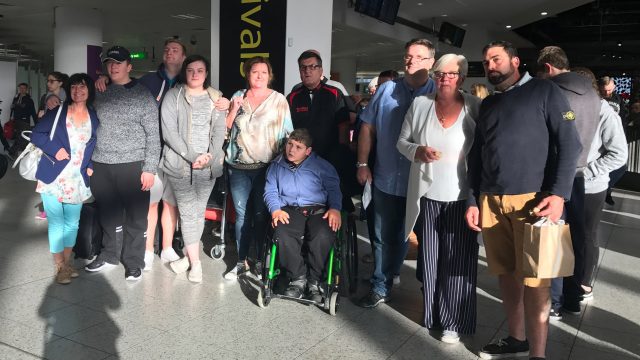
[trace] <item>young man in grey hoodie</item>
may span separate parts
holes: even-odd
[[[565,53],[560,47],[552,46],[547,46],[540,51],[537,62],[541,77],[548,78],[559,86],[567,99],[575,115],[575,125],[579,135],[582,146],[582,150],[578,159],[576,172],[573,184],[571,198],[566,204],[566,220],[570,224],[575,260],[574,275],[563,279],[559,278],[552,280],[552,306],[550,312],[550,319],[557,320],[562,317],[560,309],[572,313],[580,313],[580,298],[583,292],[580,286],[584,272],[585,256],[585,209],[584,205],[585,191],[585,181],[584,172],[587,165],[587,157],[599,123],[600,103],[600,98],[589,80],[578,74],[569,71],[569,61]]]
[[[105,92],[96,94],[95,106],[100,122],[97,134],[97,141],[93,156],[94,168],[91,180],[91,188],[97,204],[100,222],[104,232],[102,253],[84,269],[90,272],[96,272],[116,265],[121,261],[125,267],[125,279],[130,280],[139,280],[144,263],[145,242],[149,201],[149,191],[153,184],[160,155],[160,146],[158,116],[158,108],[147,88],[130,78],[129,74],[132,69],[129,50],[119,46],[115,46],[109,49],[103,61],[106,67],[112,82]]]

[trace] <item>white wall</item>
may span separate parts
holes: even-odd
[[[297,59],[302,52],[309,49],[314,49],[320,52],[323,62],[324,75],[328,76],[331,68],[331,46],[333,6],[332,1],[324,0],[288,0],[287,5],[286,33],[285,82],[284,93],[288,93],[293,86],[301,81],[297,63]]]
[[[3,111],[0,115],[0,122],[2,125],[9,120],[11,102],[16,93],[17,73],[17,62],[10,62],[0,61],[0,79],[3,79],[0,82],[0,100],[2,100],[0,107]]]
[[[54,12],[55,16],[54,39],[54,69],[63,73],[70,74],[81,72],[87,72],[87,45],[102,46],[102,15],[97,10],[66,7],[57,7]]]
[[[210,48],[210,59],[212,72],[211,77],[212,87],[218,89],[219,87],[219,81],[220,75],[218,70],[220,66],[220,40],[219,42],[220,34],[220,0],[211,0],[211,25]]]

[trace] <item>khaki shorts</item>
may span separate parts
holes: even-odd
[[[495,275],[512,274],[523,279],[524,286],[535,287],[550,287],[550,279],[525,278],[522,276],[523,252],[524,224],[536,219],[530,215],[530,211],[539,203],[540,197],[535,193],[512,195],[497,195],[482,193],[480,199],[481,226],[489,271]]]
[[[159,167],[154,179],[154,183],[150,191],[150,204],[157,203],[161,200],[166,202],[173,206],[176,206],[176,202],[174,193],[170,183],[166,176]]]

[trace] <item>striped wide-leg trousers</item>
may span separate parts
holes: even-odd
[[[439,329],[455,331],[462,334],[474,334],[476,325],[476,294],[478,251],[477,234],[467,227],[464,216],[466,208],[465,201],[441,202],[424,198],[420,199],[420,212],[414,229],[420,244],[418,271],[423,283],[424,318],[423,323],[428,329]]]

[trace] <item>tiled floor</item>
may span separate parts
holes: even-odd
[[[34,220],[38,198],[33,191],[35,185],[20,179],[13,171],[0,181],[0,359],[253,359],[477,359],[477,350],[489,340],[505,334],[505,321],[495,278],[487,274],[485,259],[481,253],[479,273],[477,334],[456,345],[446,345],[438,341],[420,325],[421,303],[418,284],[414,277],[415,261],[406,261],[401,276],[401,285],[393,291],[393,301],[372,310],[361,309],[345,298],[341,300],[338,316],[332,317],[316,307],[275,299],[265,310],[256,305],[257,290],[251,281],[229,282],[220,277],[227,265],[204,256],[204,284],[190,284],[184,275],[176,276],[157,260],[152,271],[144,274],[142,281],[132,284],[125,283],[122,267],[103,274],[83,273],[68,286],[54,285],[52,263],[47,244],[46,222]],[[548,359],[640,359],[640,252],[640,196],[618,193],[616,206],[605,210],[601,233],[602,244],[601,261],[594,298],[581,316],[566,315],[563,321],[551,323],[548,351]],[[361,262],[361,275],[366,276],[370,269]],[[367,282],[361,282],[360,293],[367,290]],[[361,252],[368,250],[368,244],[361,242]]]

